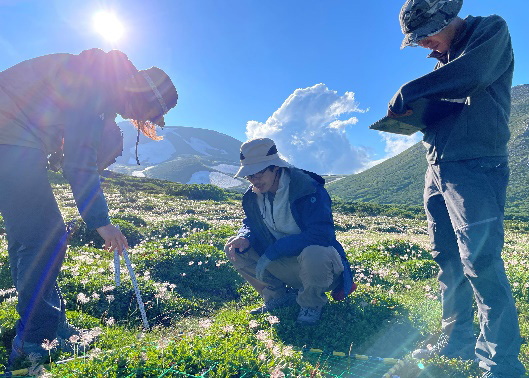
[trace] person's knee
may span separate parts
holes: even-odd
[[[302,250],[299,260],[304,264],[316,263],[320,263],[326,260],[326,253],[325,249],[328,247],[324,247],[316,245],[310,245]]]
[[[311,245],[303,249],[298,260],[300,264],[300,277],[303,282],[320,285],[318,286],[326,287],[332,284],[335,272],[340,274],[343,269],[343,265],[339,262],[334,262],[337,252],[331,247],[324,247],[315,245]]]

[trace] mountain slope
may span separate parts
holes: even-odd
[[[141,135],[138,147],[138,156],[141,165],[137,165],[136,158],[136,144],[137,132],[129,122],[122,122],[119,124],[124,136],[124,146],[123,155],[117,159],[116,163],[108,168],[112,171],[140,177],[147,177],[183,183],[196,184],[213,184],[223,188],[238,188],[247,186],[246,182],[232,177],[239,165],[239,153],[241,142],[234,138],[215,131],[197,128],[179,126],[167,127],[157,133],[164,138],[160,141],[153,141]]]
[[[358,174],[352,175],[328,185],[328,190],[332,195],[347,200],[373,202],[383,204],[422,205],[422,198],[424,179],[424,175],[427,165],[425,158],[425,150],[422,143],[418,143],[400,154],[378,165]],[[511,176],[507,196],[506,213],[512,217],[523,218],[529,218],[529,169],[528,165],[529,155],[529,85],[522,85],[512,88],[512,103],[510,124],[511,134],[511,139],[508,145],[511,171]]]

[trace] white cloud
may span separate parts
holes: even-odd
[[[386,144],[385,148],[386,156],[384,160],[394,156],[404,151],[410,147],[414,145],[421,140],[419,132],[409,136],[393,134],[379,131],[379,134],[382,138]]]
[[[282,157],[295,166],[321,174],[348,174],[356,172],[369,162],[369,153],[362,147],[352,146],[345,133],[346,126],[357,124],[358,118],[349,116],[352,112],[363,113],[354,98],[354,92],[347,92],[342,96],[321,83],[310,87],[295,90],[285,101],[280,108],[273,113],[266,122],[252,121],[247,121],[246,132],[248,139],[263,137],[268,137],[274,140]],[[339,117],[349,117],[344,120]]]

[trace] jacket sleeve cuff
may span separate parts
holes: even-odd
[[[87,226],[90,230],[94,230],[100,227],[105,226],[111,223],[109,218],[108,215],[101,215],[94,217],[90,217],[84,220]]]

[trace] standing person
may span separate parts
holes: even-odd
[[[461,103],[460,108],[424,129],[424,143],[427,149],[428,168],[425,181],[424,201],[434,258],[440,267],[439,278],[442,294],[442,334],[438,342],[431,350],[419,349],[413,353],[418,358],[429,358],[436,354],[452,358],[479,359],[479,366],[487,371],[483,377],[518,377],[524,373],[524,368],[518,359],[521,341],[516,309],[501,255],[504,239],[503,219],[509,171],[507,145],[510,134],[508,126],[511,102],[511,88],[514,64],[510,35],[505,21],[498,16],[458,18],[463,0],[407,0],[400,13],[400,24],[405,37],[401,48],[416,45],[433,50],[429,56],[439,60],[434,71],[402,86],[389,103],[388,115],[394,117],[409,113],[409,104],[419,99],[444,100]],[[480,334],[476,342],[473,331],[473,296],[477,303],[480,327]]]
[[[251,311],[252,314],[262,313],[293,304],[296,300],[301,307],[296,321],[305,324],[314,324],[319,321],[323,307],[327,302],[326,292],[331,291],[335,299],[342,300],[357,287],[352,280],[352,273],[343,248],[336,239],[331,207],[331,200],[323,185],[325,180],[316,174],[293,167],[279,157],[275,144],[270,138],[260,138],[246,141],[241,147],[241,166],[235,177],[244,176],[252,184],[243,196],[242,205],[246,217],[238,234],[230,239],[224,249],[236,269],[256,290],[264,298],[264,305]]]
[[[0,211],[6,226],[11,273],[18,294],[16,336],[13,341],[10,362],[33,353],[48,355],[41,345],[44,339],[63,341],[77,331],[66,322],[63,302],[56,282],[66,251],[66,228],[47,177],[47,156],[60,164],[64,153],[63,171],[70,184],[80,214],[90,229],[96,229],[103,239],[107,250],[127,248],[126,237],[110,222],[106,201],[100,186],[99,174],[121,151],[121,137],[119,129],[114,120],[116,113],[133,120],[133,124],[146,135],[155,138],[155,125],[163,125],[163,115],[177,104],[177,92],[169,77],[157,67],[138,71],[124,53],[116,50],[106,53],[98,49],[90,49],[78,55],[66,54],[52,54],[24,61],[0,73],[0,193]],[[107,142],[117,134],[114,145]]]

